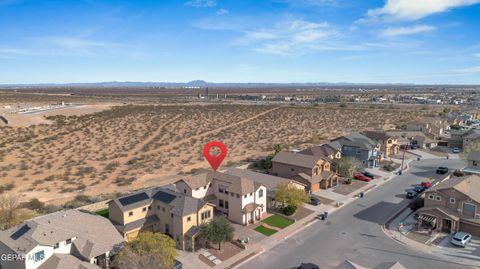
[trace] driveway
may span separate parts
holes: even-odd
[[[451,257],[473,260],[480,263],[480,237],[473,237],[472,241],[464,248],[455,246],[450,243],[450,241],[453,235],[450,236],[446,238],[437,246],[442,250],[438,251],[447,257]]]

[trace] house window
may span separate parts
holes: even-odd
[[[234,197],[234,193],[231,193],[230,191],[230,196]]]
[[[449,201],[450,203],[454,204],[455,202],[455,198],[450,198]]]
[[[258,197],[261,198],[263,197],[263,189],[260,189],[258,193]]]
[[[171,213],[171,218],[173,218],[173,213]]]
[[[244,198],[247,198],[247,194],[246,195],[245,193]]]
[[[59,247],[59,243],[56,243],[53,248],[56,249],[60,248]]]
[[[237,193],[236,196],[239,200],[240,196],[239,193],[238,195]]]
[[[476,214],[476,205],[468,203],[463,203],[463,207],[462,214],[466,216],[474,218]]]
[[[438,196],[436,196],[436,201],[441,201],[441,196],[436,195]]]
[[[293,168],[291,168],[291,171],[294,172],[296,170]]]
[[[186,189],[183,190],[184,194],[188,193],[187,192]]]
[[[143,210],[141,211],[146,212],[147,210],[147,208],[145,207],[141,209]]]
[[[160,206],[158,205],[157,204],[157,209],[160,210]]]
[[[165,207],[162,207],[162,212],[165,212]]]
[[[225,194],[229,195],[227,194],[229,194],[228,188],[225,187]]]
[[[473,161],[472,164],[472,166],[478,166],[478,162],[477,161]]]
[[[229,204],[228,201],[225,201],[225,209],[228,209],[229,208]]]
[[[210,218],[211,214],[211,211],[204,211],[206,212],[202,212],[201,215],[201,220],[204,220]]]
[[[221,185],[219,185],[219,191],[220,193],[224,193],[224,187]]]
[[[195,191],[198,191],[199,189],[200,188],[195,188]]]
[[[129,214],[129,216],[133,216],[133,211],[130,211]]]
[[[254,193],[250,193],[250,196],[254,195],[252,194]]]
[[[219,199],[219,207],[223,208],[224,206],[224,201],[221,199]]]
[[[35,262],[43,260],[45,258],[45,254],[43,250],[41,251],[39,251],[34,254],[34,258]]]
[[[191,217],[189,217],[191,216],[187,217],[187,222],[190,222],[191,221]]]
[[[207,186],[202,187],[205,189],[207,189]]]
[[[67,246],[68,245],[72,243],[72,239],[67,239],[66,242]]]
[[[431,200],[435,199],[434,198],[434,195],[431,194],[427,197]]]

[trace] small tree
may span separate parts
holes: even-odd
[[[148,269],[152,268],[169,269],[173,267],[174,263],[174,259],[177,254],[175,241],[168,236],[160,233],[141,232],[135,240],[128,242],[124,248],[117,255],[114,260],[114,265],[122,269]]]
[[[285,205],[289,205],[294,207],[295,208],[301,207],[304,203],[308,202],[309,197],[307,193],[303,190],[294,187],[288,183],[284,182],[285,183],[280,183],[277,187],[275,201],[282,204],[282,207],[285,207]]]
[[[282,145],[280,144],[275,144],[273,148],[274,150],[274,155],[279,154],[277,153],[281,152],[282,148]]]
[[[352,178],[355,172],[361,168],[362,166],[361,162],[356,158],[352,157],[342,157],[342,158],[335,161],[335,165],[340,175],[347,178],[347,180]]]
[[[230,241],[233,239],[233,235],[234,229],[228,220],[223,216],[216,216],[209,222],[201,227],[202,232],[207,240],[219,245],[218,246],[218,249],[221,250],[221,243]]]

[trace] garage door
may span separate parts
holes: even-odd
[[[461,222],[459,231],[465,232],[469,233],[473,235],[480,236],[480,226],[467,223]]]

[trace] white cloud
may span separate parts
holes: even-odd
[[[475,67],[470,67],[461,69],[453,70],[455,73],[466,74],[480,73],[480,66],[473,66]]]
[[[474,57],[480,58],[480,53],[475,53],[477,54],[473,54]]]
[[[230,13],[229,10],[223,8],[216,11],[217,16],[218,15],[226,15]]]
[[[368,16],[371,18],[376,18],[380,17],[395,20],[417,20],[436,13],[442,13],[454,8],[472,5],[480,3],[480,0],[387,0],[385,6],[375,9],[368,10]]]
[[[13,58],[17,56],[32,55],[33,53],[31,50],[14,48],[0,48],[0,59],[8,59]]]
[[[319,6],[317,7],[324,6],[334,6],[339,4],[342,0],[275,0],[275,2],[284,3],[288,4],[292,6],[314,6],[312,7]]]
[[[187,6],[199,8],[208,7],[213,7],[217,5],[217,4],[216,0],[192,0],[185,2],[184,5]]]
[[[237,40],[237,44],[246,45],[253,45],[258,52],[272,54],[289,55],[303,48],[315,49],[322,42],[336,35],[336,31],[333,30],[328,23],[322,22],[318,23],[314,22],[310,22],[303,20],[289,20],[277,24],[271,28],[265,28],[246,32],[244,36],[239,40]]]
[[[436,29],[436,27],[428,25],[414,25],[416,26],[400,27],[390,27],[383,30],[380,33],[381,36],[389,37],[393,37],[405,35],[417,34],[419,33],[432,31]]]

